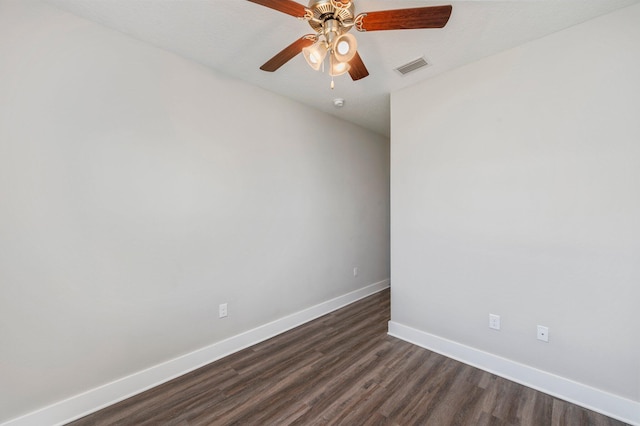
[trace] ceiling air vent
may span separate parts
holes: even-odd
[[[427,61],[422,57],[394,69],[403,76],[422,68],[426,67],[429,65]]]

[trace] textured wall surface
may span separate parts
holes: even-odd
[[[640,79],[640,25],[640,6],[635,5],[448,73],[392,95],[391,194],[391,219],[392,321],[636,401],[640,401],[640,244]],[[536,341],[537,324],[550,327],[550,343]],[[502,331],[488,329],[488,313],[502,316]]]
[[[379,281],[388,278],[388,139],[263,90],[223,76],[194,63],[38,2],[0,2],[0,422]],[[220,321],[217,316],[218,303],[228,302],[229,317]]]

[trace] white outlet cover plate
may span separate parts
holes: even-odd
[[[497,330],[500,330],[500,316],[495,314],[489,314],[489,328]]]
[[[539,325],[537,327],[537,339],[546,342],[550,341],[549,340],[549,331],[548,327]]]
[[[222,318],[227,317],[228,312],[227,311],[227,303],[224,303],[219,305],[219,318]]]

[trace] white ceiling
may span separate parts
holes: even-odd
[[[348,75],[337,77],[335,90],[330,89],[328,75],[313,71],[300,54],[273,74],[260,71],[259,66],[302,35],[312,32],[307,23],[287,15],[244,0],[45,0],[63,9],[128,34],[136,38],[198,62],[221,72],[335,115],[385,135],[390,133],[389,93],[438,74],[634,3],[640,0],[535,0],[484,1],[355,0],[356,13],[378,10],[452,4],[453,10],[449,23],[442,29],[407,30],[354,33],[358,40],[358,50],[370,73],[367,78],[353,82]],[[403,78],[394,68],[423,56],[432,64]],[[333,107],[332,100],[337,97],[346,99],[345,106],[339,110]]]

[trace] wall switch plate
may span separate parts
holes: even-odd
[[[227,317],[228,313],[227,308],[227,303],[224,303],[219,305],[219,318],[222,318]]]
[[[495,314],[489,314],[489,328],[497,330],[500,330],[500,316]]]
[[[539,325],[537,327],[537,339],[546,342],[550,341],[549,340],[549,331],[548,327],[547,327]]]
[[[353,276],[356,277],[358,276],[358,271],[359,273],[358,267],[354,267],[353,270]]]

